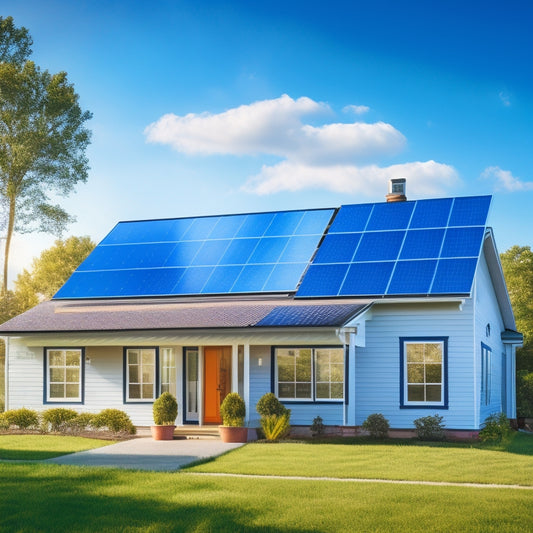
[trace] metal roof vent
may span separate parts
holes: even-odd
[[[407,200],[406,195],[406,178],[391,178],[389,181],[389,192],[386,196],[387,202],[403,202]]]

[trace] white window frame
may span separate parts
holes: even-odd
[[[279,346],[274,348],[274,356],[273,358],[275,366],[275,393],[278,398],[285,402],[295,402],[318,403],[323,402],[334,403],[343,402],[345,394],[345,378],[346,373],[345,364],[345,347],[337,346],[312,347],[308,346]],[[310,383],[310,397],[306,398],[298,397],[285,397],[280,395],[279,378],[278,352],[282,350],[286,351],[309,350],[311,353],[310,361],[311,367],[311,377],[310,382],[302,382],[294,381],[295,389],[298,383]],[[317,381],[318,377],[317,366],[317,352],[322,350],[340,350],[342,353],[342,382],[341,386],[342,396],[338,398],[323,398],[317,396],[317,385],[328,383],[331,397],[331,384],[340,384],[341,382],[323,381]]]
[[[176,357],[174,348],[168,347],[160,347],[159,352],[159,365],[160,371],[159,390],[160,394],[166,391],[170,392],[175,398],[177,394],[176,365]]]
[[[125,379],[124,388],[124,399],[126,403],[152,403],[157,398],[159,377],[158,366],[158,347],[128,347],[124,349],[124,375]],[[151,398],[142,398],[143,383],[142,368],[142,353],[148,351],[153,352],[153,365],[154,369],[152,393]],[[141,398],[130,398],[130,368],[129,357],[130,352],[135,352],[139,352],[139,376],[140,380],[137,382],[133,382],[133,384],[140,384]]]
[[[491,348],[483,343],[481,343],[481,389],[480,393],[482,405],[490,405],[491,401],[492,377],[492,352]]]
[[[46,403],[83,403],[84,371],[84,348],[45,348],[45,372],[46,394],[45,399]],[[68,397],[66,394],[62,397],[51,397],[51,385],[56,384],[63,384],[66,392],[66,385],[76,383],[78,386],[78,394],[74,397]],[[61,365],[50,365],[50,356],[51,352],[62,352],[65,356],[65,364]],[[67,352],[77,352],[79,355],[79,365],[66,365],[66,358]],[[77,368],[79,371],[79,378],[77,382],[68,382],[66,374],[68,368]],[[51,380],[51,369],[63,369],[64,376],[64,380],[55,382]]]
[[[402,384],[401,382],[402,391],[400,407],[429,407],[427,408],[440,407],[447,408],[447,337],[421,337],[419,338],[401,338],[400,343],[402,371]],[[431,382],[426,380],[426,364],[436,364],[432,361],[412,362],[408,362],[408,345],[415,345],[413,344],[422,345],[435,344],[440,345],[441,358],[440,362],[441,368],[441,378],[440,382]],[[421,400],[417,401],[409,400],[409,385],[424,385],[424,395],[427,391],[426,386],[439,385],[441,393],[439,400]],[[409,383],[409,364],[424,364],[424,381]]]

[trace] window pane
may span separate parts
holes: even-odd
[[[160,387],[161,393],[161,394],[165,392],[171,392],[169,384],[162,383]]]
[[[296,381],[311,381],[311,350],[307,349],[296,350]]]
[[[424,383],[424,364],[408,364],[408,383]]]
[[[65,396],[65,385],[63,384],[50,384],[50,398],[64,398]]]
[[[129,393],[128,395],[130,399],[140,399],[140,385],[136,384],[130,384],[129,387]]]
[[[66,365],[69,366],[80,366],[80,356],[81,356],[80,352],[76,351],[67,351],[66,354]]]
[[[142,387],[142,394],[143,394],[142,398],[145,399],[149,399],[153,398],[153,392],[154,386],[153,388],[153,383],[148,383],[150,384],[143,384]]]
[[[49,360],[49,365],[52,366],[63,366],[65,363],[65,353],[62,351],[50,351],[48,352]]]
[[[407,362],[420,362],[424,361],[424,345],[417,343],[408,343],[407,346]]]
[[[418,402],[419,401],[424,401],[424,385],[409,385],[408,388],[408,401]]]
[[[50,382],[64,382],[64,378],[65,376],[64,372],[64,368],[50,368]]]
[[[80,379],[80,372],[79,368],[67,368],[66,371],[66,382],[69,383],[79,383]]]
[[[66,386],[66,398],[78,398],[79,396],[79,387],[78,383],[74,384],[67,383]]]
[[[344,380],[344,365],[342,365],[336,364],[331,366],[331,378],[330,378],[332,382],[343,382]]]
[[[442,352],[441,348],[442,348],[441,344],[426,344],[425,358],[426,362],[442,362]]]
[[[317,383],[316,388],[316,397],[322,399],[329,399],[330,397],[330,388],[329,383]]]
[[[155,351],[153,350],[142,350],[142,356],[141,358],[143,366],[146,365],[153,365],[154,363],[155,355]]]
[[[295,369],[293,364],[288,364],[283,361],[278,361],[278,377],[279,381],[294,381],[295,377]],[[289,363],[293,363],[292,361]]]
[[[428,385],[426,388],[426,401],[436,402],[440,402],[442,400],[441,395],[441,386],[439,385]]]
[[[130,365],[129,368],[129,379],[131,383],[139,383],[139,367],[136,365]]]
[[[426,367],[426,383],[441,383],[442,369],[442,365],[438,364],[427,364]]]
[[[343,399],[344,395],[344,384],[342,383],[332,383],[331,386],[331,398],[334,399]]]
[[[320,382],[330,381],[330,372],[329,359],[325,364],[321,364],[317,362],[316,374],[316,378],[315,379]]]
[[[128,363],[131,364],[139,364],[139,355],[137,351],[129,350],[128,351]]]
[[[330,359],[332,363],[340,363],[344,364],[344,350],[342,349],[333,349],[329,351],[330,353]]]
[[[188,381],[198,381],[198,353],[190,351],[187,354],[187,367]]]
[[[149,367],[143,366],[142,375],[142,383],[153,383],[154,381],[154,367]]]
[[[311,397],[311,384],[309,383],[296,383],[296,398],[310,399]]]
[[[280,398],[294,398],[295,396],[295,384],[293,383],[281,383],[280,381],[278,388],[278,393]]]

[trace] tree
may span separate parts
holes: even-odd
[[[92,116],[90,112],[81,110],[79,98],[65,72],[51,74],[46,70],[42,71],[35,63],[27,59],[31,51],[32,41],[26,28],[15,29],[12,17],[0,19],[0,122],[0,200],[3,211],[3,222],[6,229],[5,240],[3,282],[3,294],[7,291],[7,278],[10,247],[13,231],[26,232],[40,231],[60,234],[73,219],[63,208],[52,203],[48,195],[52,193],[67,196],[74,188],[77,183],[86,181],[89,166],[85,151],[90,141],[90,131],[83,126]]]
[[[524,334],[524,346],[517,353],[517,370],[527,370],[533,373],[533,252],[529,246],[522,247],[515,245],[500,255],[503,269],[517,325],[517,329]]]

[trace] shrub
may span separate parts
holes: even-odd
[[[313,436],[320,436],[324,434],[325,432],[325,426],[323,423],[323,419],[319,416],[318,416],[313,419],[313,423],[310,427],[311,432]]]
[[[8,430],[10,426],[10,424],[5,415],[5,413],[0,413],[0,430]]]
[[[265,438],[269,441],[276,441],[282,438],[288,434],[290,430],[290,411],[287,410],[286,414],[279,415],[261,416],[261,425]]]
[[[92,417],[91,425],[96,428],[107,428],[111,431],[118,433],[122,432],[126,432],[130,434],[135,434],[136,430],[127,414],[121,410],[115,409],[105,409]]]
[[[21,409],[5,411],[4,415],[10,426],[16,426],[21,429],[37,428],[39,424],[39,417],[36,411],[24,408],[19,408]]]
[[[442,423],[443,417],[437,414],[433,416],[428,416],[419,418],[413,421],[416,428],[417,437],[421,440],[428,440],[430,441],[445,440],[445,425]]]
[[[41,426],[44,431],[52,431],[56,432],[65,430],[66,422],[78,416],[77,412],[71,409],[61,408],[52,408],[43,412],[41,416],[42,421]]]
[[[178,412],[178,407],[176,399],[170,392],[164,392],[160,397],[156,399],[153,405],[153,417],[156,425],[174,425]]]
[[[271,416],[275,415],[277,416],[282,415],[287,413],[287,409],[279,400],[274,394],[270,392],[263,395],[259,400],[256,405],[256,409],[258,413],[262,416]]]
[[[223,426],[236,427],[242,427],[244,424],[244,420],[246,413],[246,409],[244,401],[238,393],[232,392],[227,395],[220,406],[220,411],[223,421]]]
[[[482,425],[482,428],[479,434],[479,437],[482,442],[494,442],[501,443],[509,440],[512,430],[508,419],[504,413],[493,413],[487,417]]]
[[[362,425],[363,429],[369,432],[371,438],[383,439],[388,437],[389,425],[389,421],[380,413],[375,413],[370,415],[369,415]]]
[[[533,417],[533,372],[523,370],[517,373],[517,413],[519,417]]]
[[[65,427],[71,431],[77,433],[81,432],[87,429],[92,425],[92,421],[95,415],[91,413],[80,413],[75,417],[65,422]]]

